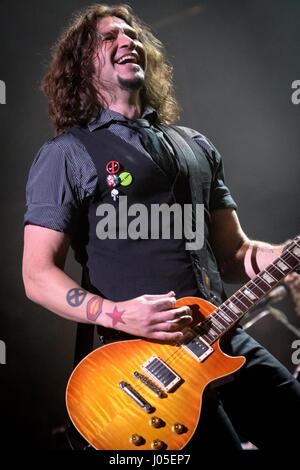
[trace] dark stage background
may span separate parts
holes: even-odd
[[[300,78],[299,48],[300,40],[300,2],[291,0],[281,1],[255,0],[250,1],[140,0],[128,2],[143,19],[151,25],[158,36],[165,44],[174,69],[177,93],[182,109],[181,123],[199,130],[211,138],[223,155],[228,183],[239,206],[239,215],[243,228],[250,237],[277,243],[300,233],[299,202],[299,129],[300,107],[291,102],[292,82]],[[53,135],[47,116],[46,101],[39,90],[39,83],[49,56],[49,50],[74,10],[89,5],[89,1],[69,0],[11,2],[3,0],[0,9],[1,58],[0,77],[6,84],[6,104],[0,104],[1,134],[1,274],[0,339],[6,342],[7,365],[0,365],[0,426],[5,439],[0,442],[20,448],[52,449],[51,431],[65,423],[67,417],[64,402],[65,385],[72,368],[75,332],[75,325],[52,314],[33,304],[25,298],[21,276],[22,241],[25,185],[30,165],[40,146]],[[292,371],[291,342],[295,337],[273,318],[269,317],[253,328],[253,334],[268,345]],[[291,300],[288,298],[279,305],[293,322],[299,325]],[[78,279],[80,271],[69,258],[68,271]]]

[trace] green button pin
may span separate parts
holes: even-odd
[[[120,185],[123,186],[128,186],[132,183],[133,179],[132,175],[128,172],[123,172],[118,175],[120,180]]]

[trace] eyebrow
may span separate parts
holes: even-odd
[[[136,30],[128,25],[129,26],[120,27],[116,25],[116,26],[111,27],[109,30],[104,31],[100,31],[100,35],[105,35],[113,32],[122,31],[126,33],[126,34],[128,33],[135,36],[137,39],[138,35],[136,31]]]

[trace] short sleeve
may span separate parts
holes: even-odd
[[[29,224],[37,225],[63,232],[71,233],[77,217],[80,204],[76,179],[74,175],[74,169],[64,150],[53,139],[42,146],[37,155],[32,165],[30,170],[26,188],[26,211],[24,219],[24,225]]]
[[[213,177],[212,182],[210,202],[210,209],[213,210],[225,208],[230,208],[237,209],[237,205],[231,194],[229,189],[225,183],[225,178],[223,161],[221,156],[217,150],[207,138],[207,141],[211,149],[212,154],[215,164]]]
[[[237,205],[233,198],[229,189],[225,183],[224,167],[222,157],[216,148],[209,139],[195,130],[185,127],[181,127],[201,148],[209,161],[211,165],[213,173],[211,184],[210,199],[210,209],[211,211],[224,208],[230,208],[237,209]]]

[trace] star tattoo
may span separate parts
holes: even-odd
[[[113,327],[119,323],[120,323],[127,324],[125,323],[127,322],[123,321],[122,316],[125,311],[126,310],[118,311],[117,306],[115,306],[113,312],[105,312],[112,320],[113,323],[112,324]]]

